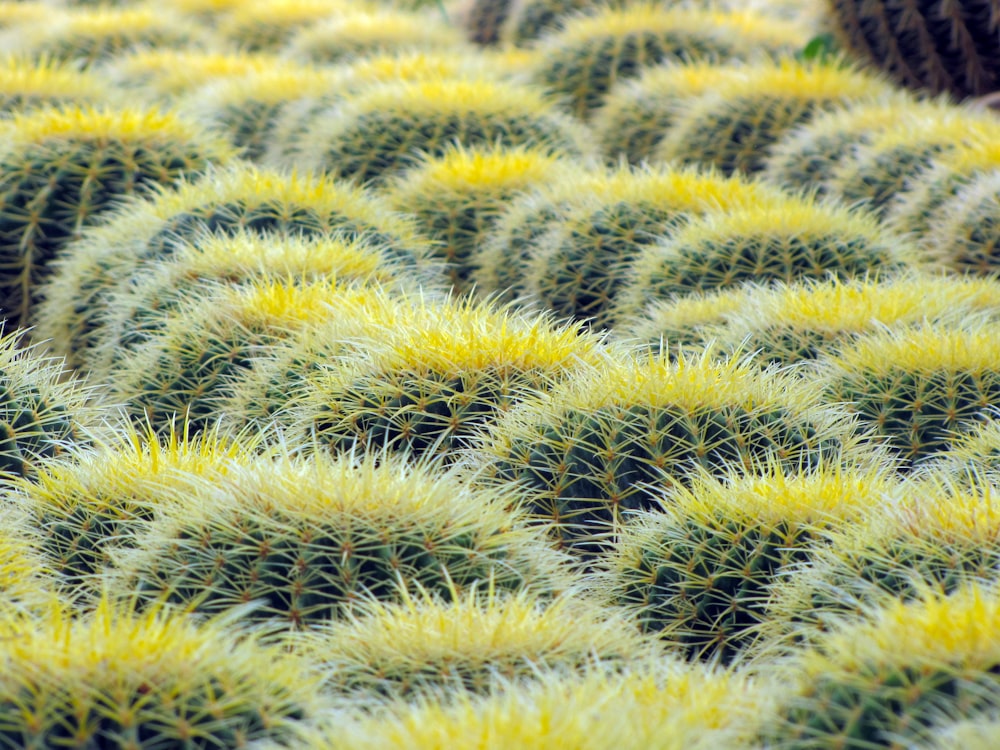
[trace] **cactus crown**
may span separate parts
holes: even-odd
[[[505,146],[465,147],[459,144],[441,157],[428,160],[407,172],[401,181],[401,188],[404,184],[408,192],[419,194],[430,189],[452,193],[489,188],[526,189],[550,176],[562,161],[550,153],[526,146]]]
[[[446,49],[435,51],[426,50],[414,51],[401,51],[376,55],[354,61],[342,68],[347,86],[359,90],[372,84],[426,80],[438,80],[463,77],[488,78],[495,74],[478,55],[472,55],[460,50],[451,51]]]
[[[726,288],[713,291],[700,291],[669,299],[654,300],[647,304],[644,309],[632,311],[628,317],[619,319],[614,330],[620,337],[640,344],[668,349],[704,341],[714,327],[724,324],[730,317],[744,309],[755,299],[754,294],[765,293],[750,282],[748,286]]]
[[[773,96],[788,99],[798,98],[812,100],[828,99],[861,100],[884,96],[892,90],[890,84],[884,79],[853,67],[800,61],[790,58],[782,58],[776,61],[754,63],[745,69],[746,82],[742,79],[733,79],[721,82],[715,92],[720,97],[727,100],[731,98]]]
[[[106,71],[112,79],[139,86],[163,96],[172,96],[192,89],[216,78],[238,76],[291,64],[276,56],[259,53],[253,54],[243,51],[218,51],[191,49],[163,49],[153,48],[140,50],[120,57],[108,64]]]
[[[46,58],[35,60],[12,56],[0,62],[0,97],[2,101],[16,104],[21,100],[69,98],[75,100],[95,100],[108,96],[107,88],[99,78]]]
[[[339,81],[339,76],[330,70],[290,65],[286,63],[281,65],[251,69],[241,75],[231,75],[210,83],[192,95],[188,106],[203,107],[210,111],[217,111],[224,107],[245,105],[249,102],[274,105],[296,98],[328,95]]]

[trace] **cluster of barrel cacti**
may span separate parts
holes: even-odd
[[[696,0],[0,0],[0,748],[130,749],[527,750],[875,750],[1000,747],[1000,117],[1000,0]]]

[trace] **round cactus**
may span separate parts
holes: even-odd
[[[511,492],[473,490],[456,475],[430,467],[410,466],[386,457],[332,459],[318,455],[303,460],[286,457],[266,458],[189,496],[186,502],[168,506],[134,549],[116,551],[120,573],[112,580],[118,591],[131,591],[142,600],[164,600],[186,605],[202,613],[224,612],[252,600],[260,604],[243,618],[293,628],[313,626],[348,613],[363,600],[399,601],[404,589],[417,586],[444,598],[490,580],[498,590],[515,590],[528,586],[539,592],[555,592],[569,585],[563,557],[547,545],[542,535],[524,526],[522,516],[511,508]]]
[[[736,286],[750,281],[762,282],[888,275],[908,267],[919,267],[919,252],[899,237],[884,230],[875,217],[837,206],[794,197],[776,205],[710,212],[693,220],[657,242],[643,246],[632,258],[616,303],[615,318],[633,316],[654,300]]]
[[[603,103],[606,94],[616,81],[636,77],[643,69],[667,61],[721,60],[745,57],[762,52],[791,52],[801,47],[809,37],[802,28],[776,19],[745,12],[724,12],[685,8],[669,8],[658,2],[638,2],[621,8],[604,8],[566,21],[562,29],[538,41],[538,67],[533,71],[532,80],[567,98],[574,114],[585,119]]]
[[[338,451],[390,449],[417,457],[433,455],[450,462],[484,428],[526,398],[548,390],[583,366],[601,361],[606,355],[599,338],[534,314],[520,314],[475,303],[447,302],[417,307],[404,329],[384,334],[382,344],[369,344],[368,355],[308,378],[286,419],[291,429],[303,430],[320,443]]]
[[[8,51],[38,59],[46,58],[87,68],[106,62],[117,55],[132,52],[145,47],[170,48],[200,47],[204,48],[212,46],[214,39],[199,26],[163,8],[150,6],[127,8],[103,7],[66,10],[35,23],[21,25],[5,34],[3,47]]]
[[[744,76],[742,65],[700,61],[695,61],[684,64],[667,64],[646,68],[636,80],[624,80],[611,87],[601,107],[592,117],[591,124],[606,160],[614,166],[622,157],[630,164],[636,165],[653,158],[657,147],[669,129],[678,119],[691,99],[715,89],[720,83]]]
[[[501,39],[505,42],[521,47],[530,46],[546,33],[557,31],[566,20],[575,17],[582,12],[593,11],[607,6],[620,4],[617,0],[613,3],[608,0],[511,0],[510,11],[501,31]]]
[[[114,98],[106,82],[93,73],[79,71],[69,66],[43,59],[36,61],[12,56],[0,63],[0,112],[5,113],[25,112],[43,107],[71,104],[94,104],[100,101],[108,101]]]
[[[28,748],[55,747],[78,748],[195,747],[217,750],[244,746],[255,741],[294,742],[317,716],[326,702],[320,697],[317,672],[302,659],[260,642],[256,636],[236,633],[221,620],[194,625],[188,618],[155,610],[140,615],[105,602],[95,611],[82,616],[66,608],[50,607],[44,614],[31,618],[3,616],[1,658],[8,667],[0,678],[0,746]]]
[[[361,10],[372,5],[366,0],[251,0],[251,2],[236,2],[231,10],[220,18],[217,25],[220,34],[240,48],[253,53],[264,51],[278,51],[300,29],[313,25],[331,17]]]
[[[124,196],[147,193],[155,186],[167,186],[205,170],[210,164],[227,160],[233,153],[222,141],[201,131],[198,127],[169,113],[138,109],[82,108],[67,106],[15,116],[0,151],[0,290],[3,301],[1,312],[11,324],[26,323],[38,299],[38,286],[51,272],[52,258],[86,226],[99,220]]]
[[[815,387],[806,385],[791,374],[758,368],[750,359],[719,360],[708,349],[698,358],[680,355],[674,363],[662,356],[610,363],[579,373],[544,396],[526,401],[494,425],[477,454],[483,466],[478,482],[518,482],[530,514],[548,527],[554,538],[584,553],[598,548],[620,529],[628,511],[653,508],[661,489],[688,482],[696,470],[757,472],[772,460],[791,470],[809,468],[846,445],[851,454],[864,452],[857,443],[854,425],[838,408],[823,404]]]
[[[792,128],[805,123],[818,114],[851,104],[859,104],[886,96],[892,88],[882,79],[837,64],[784,59],[777,61],[746,66],[744,78],[721,83],[715,89],[690,102],[685,113],[668,132],[655,153],[656,158],[683,164],[711,164],[727,175],[736,172],[753,173],[763,170],[769,148]]]
[[[456,147],[439,158],[429,159],[407,171],[388,189],[387,198],[393,209],[416,216],[420,230],[435,243],[434,251],[446,262],[454,293],[462,293],[471,291],[472,257],[494,225],[498,215],[514,199],[540,185],[549,184],[567,175],[561,160],[547,151],[522,147],[487,146],[468,148]]]
[[[946,10],[928,0],[907,4],[894,0],[863,2],[856,0],[827,0],[830,27],[842,47],[886,72],[903,85],[936,93],[947,92],[958,98],[984,95],[1000,89],[1000,60],[997,56],[997,35],[1000,30],[1000,16],[995,0],[962,0]]]
[[[932,727],[935,715],[968,716],[996,706],[997,674],[1000,661],[995,635],[1000,624],[1000,599],[994,587],[980,583],[966,586],[948,596],[930,592],[914,603],[891,599],[859,622],[846,621],[800,654],[786,672],[786,691],[778,710],[765,721],[759,739],[764,746],[804,750],[889,748],[910,746]]]
[[[724,178],[715,172],[661,167],[634,169],[624,168],[610,178],[603,189],[590,195],[583,193],[567,207],[561,220],[548,222],[550,230],[533,244],[524,274],[524,284],[531,297],[559,315],[576,320],[590,319],[594,327],[608,326],[616,295],[624,288],[627,266],[648,246],[669,235],[688,220],[707,212],[740,208],[757,210],[787,200],[776,190],[738,178]]]
[[[427,243],[415,230],[414,222],[391,211],[383,201],[360,189],[322,176],[292,175],[243,165],[213,171],[203,179],[179,184],[176,190],[142,201],[129,201],[102,225],[87,231],[82,239],[70,245],[52,277],[42,290],[43,301],[38,314],[38,339],[51,339],[51,347],[75,367],[86,367],[103,334],[100,322],[105,319],[109,294],[132,277],[137,269],[167,259],[182,240],[192,241],[205,232],[234,234],[241,230],[282,235],[328,235],[339,233],[346,239],[359,235],[403,260],[428,257]]]
[[[743,656],[760,637],[771,583],[791,566],[807,559],[828,533],[861,518],[899,483],[889,471],[866,469],[847,469],[833,463],[808,473],[793,474],[778,470],[759,477],[696,478],[689,488],[677,488],[663,497],[661,508],[632,520],[598,576],[597,587],[613,602],[635,613],[645,631],[655,633],[667,644],[686,657],[729,664]]]
[[[418,162],[418,152],[434,157],[441,156],[457,143],[466,146],[499,144],[510,147],[527,146],[543,148],[576,158],[592,152],[585,130],[540,91],[530,86],[492,80],[444,79],[373,86],[336,107],[336,116],[319,115],[303,138],[293,158],[293,165],[363,182],[378,182]]]
[[[850,204],[862,202],[881,218],[886,217],[892,200],[935,159],[958,148],[989,144],[1000,138],[1000,125],[994,116],[967,108],[953,107],[949,110],[943,108],[924,117],[905,119],[898,125],[875,137],[870,144],[859,146],[833,170],[827,183],[828,193]]]
[[[858,337],[821,361],[814,386],[823,390],[827,399],[848,404],[851,412],[857,414],[862,425],[872,429],[910,466],[949,448],[957,434],[983,419],[984,410],[1000,400],[1000,352],[997,348],[1000,323],[971,321],[966,325],[928,324],[896,330],[888,329]]]
[[[1000,170],[994,170],[975,177],[952,198],[941,206],[939,220],[935,220],[925,243],[933,260],[951,271],[989,276],[994,276],[1000,266],[1000,211],[998,199],[1000,195]]]
[[[431,51],[452,48],[459,50],[463,47],[464,38],[460,30],[431,13],[386,8],[367,13],[357,12],[336,16],[301,30],[289,41],[284,54],[303,63],[324,64],[346,62],[354,58],[411,50]]]
[[[451,602],[428,596],[406,596],[401,603],[374,602],[361,604],[348,620],[324,625],[293,640],[295,650],[306,654],[329,675],[326,688],[360,701],[381,698],[413,700],[416,696],[442,694],[445,690],[459,694],[490,694],[507,681],[525,680],[551,670],[568,674],[633,665],[662,656],[654,641],[643,637],[628,618],[611,606],[595,606],[578,595],[542,598],[522,590],[514,594],[493,591],[479,592],[474,588],[464,595],[452,596]]]

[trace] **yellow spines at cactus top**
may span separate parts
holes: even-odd
[[[141,615],[105,600],[95,610],[81,615],[66,607],[52,606],[35,618],[18,618],[5,613],[0,628],[0,657],[7,666],[0,679],[0,743],[13,747],[98,746],[112,748],[138,747],[152,743],[168,746],[184,745],[196,737],[199,746],[219,749],[262,740],[295,741],[305,723],[315,719],[325,703],[319,694],[318,675],[305,661],[275,647],[264,645],[257,636],[232,631],[232,623],[218,620],[196,624],[187,617],[154,607]]]
[[[928,465],[928,471],[944,473],[957,479],[968,478],[974,479],[984,475],[1000,473],[1000,422],[996,418],[996,413],[991,411],[988,419],[957,436],[948,449],[941,452],[937,458]]]
[[[32,523],[31,516],[15,506],[6,506],[0,513],[0,580],[0,608],[8,617],[16,613],[35,614],[54,601],[57,597],[51,561],[44,553],[39,542],[39,528]]]
[[[793,127],[804,123],[817,114],[851,104],[877,100],[888,95],[893,89],[885,80],[843,65],[783,58],[776,61],[754,63],[746,66],[744,79],[720,83],[718,87],[691,101],[683,116],[672,126],[656,151],[655,158],[686,164],[700,163],[715,166],[725,174],[737,172],[752,173],[763,170],[768,149]]]
[[[16,0],[3,0],[0,4],[0,30],[27,24],[43,21],[51,17],[53,13],[52,6],[44,2],[35,2]]]
[[[427,464],[408,464],[388,456],[296,457],[278,452],[218,481],[206,482],[183,503],[169,507],[131,550],[115,551],[119,570],[112,582],[118,592],[133,592],[144,602],[167,600],[209,615],[241,607],[245,601],[258,601],[259,607],[243,617],[287,629],[309,628],[346,615],[364,600],[401,601],[404,591],[421,589],[444,598],[492,583],[497,590],[514,591],[525,588],[542,595],[563,592],[573,581],[564,556],[552,550],[538,530],[527,528],[510,490],[483,491],[472,488],[458,475]]]
[[[933,728],[936,716],[974,715],[977,711],[995,709],[1000,649],[995,635],[1000,624],[1000,599],[995,586],[979,580],[947,596],[927,591],[918,601],[889,600],[857,622],[846,621],[793,659],[786,678],[790,688],[775,713],[763,726],[760,742],[790,748],[839,748],[892,747],[895,739],[909,745]]]
[[[11,56],[0,61],[0,111],[7,113],[23,112],[43,106],[76,103],[96,104],[100,101],[113,101],[118,97],[102,76],[89,72],[80,71],[70,66],[46,59],[34,60]]]
[[[448,601],[422,592],[404,595],[402,602],[362,602],[346,621],[327,624],[291,641],[295,651],[306,654],[328,674],[327,688],[359,701],[382,697],[411,700],[421,695],[442,695],[446,690],[457,694],[490,694],[508,682],[528,681],[547,671],[568,675],[596,670],[619,669],[666,657],[653,638],[643,637],[622,610],[588,600],[579,593],[542,597],[524,590],[512,593],[493,590],[485,583],[466,592],[450,594]]]

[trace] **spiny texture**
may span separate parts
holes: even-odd
[[[720,61],[732,58],[743,58],[762,51],[774,53],[794,51],[808,39],[803,29],[776,19],[745,12],[730,12],[683,8],[667,8],[659,2],[638,2],[621,8],[605,8],[567,20],[562,29],[541,39],[538,44],[538,67],[532,72],[534,81],[568,98],[574,114],[585,119],[602,104],[609,89],[619,80],[635,77],[645,68],[667,61],[690,62],[702,60]]]
[[[776,715],[768,719],[760,736],[764,745],[800,750],[860,750],[909,746],[933,728],[934,716],[973,716],[977,711],[996,710],[1000,656],[996,636],[1000,622],[1000,599],[995,588],[982,582],[965,586],[949,596],[929,592],[917,602],[889,601],[859,622],[845,622],[795,659],[786,680],[798,689],[788,690]]]
[[[396,183],[389,186],[387,199],[393,209],[416,216],[420,230],[434,243],[434,252],[446,263],[453,291],[458,294],[471,291],[472,257],[494,225],[498,216],[512,200],[538,186],[548,184],[567,176],[560,159],[545,150],[521,147],[482,146],[470,148],[455,147],[439,158],[426,160],[404,173]]]
[[[668,132],[655,154],[656,158],[684,164],[700,163],[713,165],[727,175],[735,172],[754,173],[763,170],[769,148],[792,128],[807,122],[819,113],[851,104],[875,100],[888,94],[892,88],[883,80],[841,65],[784,59],[776,62],[747,65],[744,79],[720,83],[717,88],[692,101],[684,114]]]
[[[722,82],[744,77],[742,65],[700,61],[692,61],[686,63],[666,64],[645,68],[636,80],[622,80],[611,87],[601,107],[592,116],[591,125],[606,160],[614,166],[622,157],[630,164],[636,165],[653,158],[656,148],[693,98],[712,90]]]
[[[221,621],[193,624],[189,619],[154,609],[143,615],[103,602],[95,611],[79,617],[67,608],[51,607],[39,617],[17,618],[5,613],[0,627],[0,658],[6,666],[0,678],[0,746],[7,748],[60,748],[124,750],[145,747],[195,747],[210,750],[227,750],[265,739],[293,743],[321,707],[316,673],[306,662],[245,634],[238,636]]]
[[[199,127],[170,113],[153,110],[66,106],[15,116],[0,148],[0,296],[4,299],[1,311],[11,324],[26,323],[38,296],[38,285],[50,274],[52,259],[89,224],[93,224],[127,195],[146,193],[155,186],[166,186],[204,171],[211,163],[226,162],[233,154],[222,141],[203,132]]]
[[[91,229],[69,247],[43,292],[45,299],[38,312],[38,339],[51,339],[51,347],[76,367],[85,367],[102,334],[100,323],[106,314],[108,295],[143,267],[169,258],[181,241],[192,241],[205,232],[234,234],[242,230],[279,235],[326,236],[339,233],[346,238],[363,237],[402,260],[428,256],[426,241],[416,233],[414,222],[391,211],[382,200],[354,186],[322,176],[286,174],[245,164],[212,171],[201,180],[182,182],[171,192],[163,191],[152,199],[130,201],[109,217],[105,225]]]
[[[762,361],[790,364],[816,359],[839,347],[848,346],[855,337],[887,328],[899,331],[917,326],[927,321],[961,325],[974,318],[996,319],[1000,313],[1000,283],[996,280],[913,273],[903,273],[887,279],[865,278],[776,285],[769,289],[755,289],[752,298],[747,294],[741,309],[732,311],[721,324],[703,335],[703,340],[711,333],[722,349],[758,351]]]
[[[363,605],[345,621],[322,626],[292,641],[296,651],[309,655],[328,675],[327,688],[361,701],[385,697],[412,701],[418,695],[442,695],[446,690],[456,695],[489,694],[509,681],[528,680],[549,671],[571,674],[590,670],[620,668],[664,656],[653,640],[643,637],[622,611],[587,600],[578,593],[551,599],[521,591],[513,593],[473,589],[448,601],[426,595],[405,597],[401,603],[371,602]]]
[[[671,234],[694,217],[713,211],[742,208],[758,210],[785,200],[776,190],[737,177],[725,178],[716,172],[658,166],[633,169],[623,168],[609,178],[604,188],[589,195],[583,194],[568,204],[560,220],[549,221],[549,231],[534,243],[525,273],[525,285],[533,298],[558,315],[577,320],[591,319],[593,327],[608,326],[615,297],[624,288],[628,265],[648,246]]]
[[[1000,89],[1000,49],[996,43],[1000,31],[1000,7],[995,0],[962,0],[952,5],[926,0],[908,3],[895,0],[868,3],[857,0],[827,0],[830,25],[840,45],[872,64],[886,71],[901,84],[911,88],[928,90],[933,93],[947,92],[960,99],[970,96],[980,96]]]
[[[401,451],[413,457],[436,456],[449,462],[483,429],[521,402],[558,384],[586,365],[594,365],[607,356],[598,337],[555,322],[549,317],[476,303],[446,301],[417,307],[402,329],[390,331],[369,345],[367,354],[307,378],[287,421],[293,430],[303,430],[323,445],[339,452],[352,449]]]
[[[940,453],[928,466],[928,471],[939,472],[959,480],[976,480],[985,475],[1000,475],[1000,422],[995,411],[991,411],[987,419],[955,437],[948,449]]]
[[[621,4],[610,0],[512,0],[509,15],[502,30],[502,40],[519,47],[531,47],[539,38],[547,33],[557,31],[566,19],[575,17],[581,12],[591,11],[605,6]]]
[[[7,617],[15,613],[35,614],[41,611],[56,598],[56,589],[50,564],[40,549],[38,529],[27,514],[7,505],[0,513],[0,606]]]
[[[242,617],[287,628],[309,627],[346,614],[361,600],[399,601],[402,589],[420,587],[443,598],[491,580],[498,591],[526,588],[549,593],[567,586],[563,557],[547,546],[542,535],[524,526],[523,517],[511,508],[513,497],[509,491],[477,491],[456,475],[428,466],[411,466],[387,457],[329,459],[319,455],[304,459],[284,457],[266,458],[221,480],[214,481],[166,510],[134,549],[117,553],[121,573],[115,584],[120,591],[133,591],[143,600],[166,599],[208,613],[225,611],[254,600],[259,606]]]
[[[790,282],[807,279],[847,279],[864,276],[878,277],[919,266],[919,252],[900,237],[884,230],[875,217],[832,204],[819,203],[803,198],[791,198],[775,205],[713,211],[694,219],[676,231],[638,250],[628,265],[622,290],[617,296],[615,318],[633,315],[655,300],[737,286],[747,282]]]
[[[806,560],[829,532],[865,516],[897,482],[888,471],[865,469],[847,469],[831,463],[808,473],[769,472],[760,477],[696,478],[689,488],[678,488],[664,496],[661,507],[630,522],[598,580],[600,589],[614,602],[634,612],[645,631],[658,634],[661,639],[688,658],[729,663],[738,659],[759,640],[770,584],[793,564]]]
[[[300,29],[308,27],[331,17],[372,7],[368,0],[253,0],[249,2],[235,3],[231,11],[225,14],[218,23],[219,33],[240,48],[254,53],[262,51],[277,51]]]
[[[820,360],[815,386],[822,389],[827,399],[846,403],[862,424],[874,430],[904,461],[904,468],[920,462],[950,447],[957,434],[985,418],[984,411],[1000,400],[1000,356],[998,334],[1000,325],[994,321],[972,321],[967,325],[928,324],[896,330],[888,329],[860,336],[831,355]]]
[[[589,155],[592,149],[582,127],[562,111],[544,91],[531,86],[493,80],[444,79],[385,84],[371,87],[337,106],[336,116],[318,116],[302,140],[292,162],[305,169],[323,170],[334,176],[364,182],[381,182],[400,170],[415,165],[419,152],[438,158],[457,143],[466,146],[504,145],[537,147],[574,158]]]
[[[946,268],[954,272],[994,277],[1000,267],[1000,188],[1000,169],[981,174],[973,179],[952,198],[941,206],[940,215],[929,232],[926,243],[932,258]]]
[[[550,533],[563,544],[584,552],[600,548],[623,524],[628,511],[653,508],[662,489],[688,482],[695,471],[756,473],[772,460],[791,470],[810,468],[845,445],[856,451],[854,425],[836,408],[823,405],[814,387],[808,387],[788,373],[761,369],[748,359],[719,360],[707,349],[699,359],[680,355],[674,363],[663,357],[609,363],[581,372],[543,397],[525,402],[494,426],[481,449],[482,473],[478,480],[487,484],[517,482],[532,517],[551,525]]]
[[[873,139],[869,144],[856,147],[850,155],[839,163],[830,176],[827,185],[830,194],[845,202],[853,204],[863,201],[867,208],[882,217],[886,217],[891,203],[933,160],[958,148],[989,144],[1000,139],[1000,124],[992,114],[952,107],[929,112],[926,116],[907,118]]]
[[[79,104],[113,100],[115,96],[102,78],[88,72],[81,72],[69,66],[45,59],[35,61],[11,56],[0,63],[0,112],[6,113],[25,112],[43,107],[74,103]]]
[[[503,26],[510,14],[514,0],[467,0],[461,9],[460,20],[462,26],[468,39],[474,43],[485,46],[498,44],[501,40],[501,33]]]
[[[218,402],[227,396],[242,373],[252,368],[259,353],[299,329],[316,324],[329,317],[328,301],[339,292],[337,284],[326,279],[311,282],[288,279],[283,282],[262,280],[237,287],[221,286],[211,294],[195,295],[177,308],[159,332],[107,374],[113,395],[133,418],[148,422],[158,431],[164,431],[176,420],[185,420],[194,434],[219,420]]]
[[[196,438],[190,437],[179,424],[161,441],[149,430],[120,428],[113,438],[73,451],[58,461],[50,460],[41,465],[33,481],[21,480],[10,489],[9,501],[20,508],[35,526],[38,549],[44,554],[60,588],[66,596],[81,601],[98,593],[101,573],[110,562],[109,549],[120,546],[132,546],[163,505],[174,502],[195,479],[211,481],[225,476],[233,464],[248,463],[256,453],[260,438],[247,434],[208,433]]]

